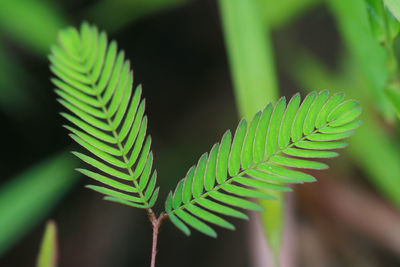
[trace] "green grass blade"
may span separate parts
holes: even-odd
[[[52,156],[51,158],[39,163],[13,178],[7,183],[2,186],[0,190],[0,220],[0,255],[2,255],[42,220],[46,215],[60,200],[77,181],[78,175],[72,170],[76,163],[71,156],[63,153],[58,155]]]
[[[58,263],[58,250],[57,231],[57,227],[54,221],[51,220],[47,222],[44,235],[43,236],[38,257],[37,260],[36,267],[56,267]]]

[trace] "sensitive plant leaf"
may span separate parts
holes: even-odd
[[[41,244],[36,266],[39,267],[55,267],[57,266],[58,258],[58,251],[57,230],[57,226],[55,222],[51,220],[47,222],[43,238]]]
[[[269,32],[272,25],[277,26],[287,19],[309,0],[298,0],[294,1],[290,0],[277,1],[263,0],[245,1],[219,0],[219,5],[220,13],[227,53],[229,59],[231,74],[236,103],[239,116],[245,118],[249,123],[254,114],[265,107],[265,103],[277,100],[279,94],[272,42]],[[264,224],[264,231],[269,241],[271,234],[282,235],[282,218],[284,202],[280,201],[263,201],[262,205],[267,209],[269,225]],[[267,120],[268,115],[272,113],[273,107],[272,105],[263,111],[263,115],[259,120]],[[265,128],[257,133],[258,139],[257,143],[262,142],[263,136],[268,129],[266,126]],[[254,155],[256,160],[266,152],[261,149],[257,149]],[[278,255],[280,246],[271,246],[272,254]],[[276,195],[282,194],[277,192]]]
[[[359,103],[353,100],[343,100],[342,94],[336,94],[330,97],[326,90],[319,93],[313,92],[306,96],[302,104],[298,94],[293,97],[287,105],[284,97],[273,107],[270,103],[263,111],[255,114],[250,124],[243,120],[239,123],[232,144],[230,131],[226,132],[222,138],[221,143],[214,146],[210,154],[203,154],[196,166],[191,168],[185,178],[180,181],[173,194],[171,192],[166,202],[166,212],[176,226],[186,234],[190,234],[189,226],[211,237],[216,237],[216,232],[207,224],[213,224],[233,230],[233,226],[229,222],[218,216],[223,215],[242,218],[248,218],[237,212],[237,208],[260,211],[263,207],[247,199],[275,199],[274,192],[291,190],[281,183],[297,183],[312,182],[316,180],[312,175],[303,172],[303,169],[323,170],[329,167],[325,164],[314,160],[320,158],[330,158],[339,155],[329,150],[342,148],[348,145],[341,140],[351,136],[359,125],[357,118],[360,114],[361,109]],[[207,162],[214,166],[215,160],[217,167],[211,167],[212,172],[204,171]],[[338,133],[323,133],[329,129],[333,132],[335,128],[342,128]],[[218,154],[213,153],[219,145]],[[229,172],[226,171],[229,164]]]
[[[142,89],[139,85],[134,91],[132,87],[133,77],[129,61],[124,59],[124,51],[118,51],[115,41],[107,42],[106,32],[99,32],[97,28],[84,22],[79,30],[71,27],[59,32],[59,43],[51,49],[52,53],[49,57],[51,64],[50,68],[56,77],[52,79],[53,84],[57,87],[56,92],[59,97],[58,101],[70,112],[60,114],[74,125],[64,126],[71,132],[70,137],[88,151],[88,155],[78,152],[73,152],[77,157],[92,166],[93,170],[79,169],[80,173],[106,186],[90,185],[86,187],[105,195],[104,199],[133,207],[146,208],[151,208],[159,195],[156,186],[157,174],[152,171],[153,157],[151,149],[151,137],[146,135],[147,125],[147,118],[144,113],[145,103],[141,98]]]
[[[0,189],[0,220],[0,256],[14,245],[17,241],[41,220],[47,213],[66,193],[77,181],[78,173],[74,172],[73,168],[76,164],[75,160],[65,153],[59,155],[55,155],[50,159],[44,161],[38,164],[19,175],[13,178]]]
[[[355,136],[349,140],[349,147],[348,152],[353,161],[349,163],[352,167],[353,162],[359,165],[364,171],[369,182],[389,201],[397,207],[400,207],[400,180],[396,177],[400,177],[400,147],[395,136],[391,135],[382,125],[382,121],[376,115],[372,109],[365,109],[363,112],[363,124],[357,132]],[[304,50],[300,53],[296,51],[296,57],[288,57],[297,59],[294,61],[288,61],[287,67],[291,75],[294,75],[294,79],[304,88],[319,88],[323,87],[336,88],[342,88],[347,94],[359,97],[360,103],[364,106],[374,106],[376,102],[371,102],[372,96],[368,94],[359,94],[358,88],[365,88],[365,81],[360,78],[360,69],[355,66],[355,62],[346,57],[342,64],[341,73],[332,73],[330,69],[317,58],[308,51]],[[343,126],[324,129],[325,133],[342,132],[359,127],[361,121],[354,121],[354,122]],[[376,161],[377,157],[386,159],[382,161]],[[376,156],[371,157],[372,154]]]

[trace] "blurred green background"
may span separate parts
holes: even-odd
[[[281,94],[289,97],[299,90],[303,95],[312,90],[344,91],[348,97],[359,100],[363,106],[362,125],[340,157],[329,162],[331,167],[327,172],[316,173],[319,183],[297,186],[287,201],[282,195],[279,202],[263,203],[267,208],[259,226],[240,221],[235,222],[237,232],[220,230],[219,238],[214,240],[195,233],[188,239],[167,222],[161,230],[158,259],[159,266],[267,266],[265,255],[281,259],[282,266],[400,266],[400,260],[400,117],[399,32],[399,0],[280,0],[87,0],[83,1],[17,0],[0,0],[0,113],[2,149],[0,156],[0,266],[34,266],[46,220],[53,217],[59,228],[60,266],[148,266],[151,242],[151,229],[144,212],[99,200],[100,196],[83,188],[86,180],[73,170],[81,164],[68,151],[79,148],[68,137],[62,126],[65,122],[58,114],[62,109],[56,102],[50,81],[47,56],[51,44],[56,43],[57,31],[68,25],[79,26],[84,19],[107,31],[110,39],[115,39],[132,63],[136,84],[143,84],[143,93],[147,101],[147,112],[161,191],[158,203],[159,211],[167,194],[203,152],[208,150],[227,128],[233,128],[240,117],[249,117],[269,101],[275,101]],[[251,233],[254,227],[260,227],[269,241],[270,255]]]

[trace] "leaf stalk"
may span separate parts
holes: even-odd
[[[152,209],[148,209],[148,213],[149,219],[152,225],[153,230],[152,239],[152,243],[151,262],[150,267],[155,267],[157,250],[157,246],[159,229],[164,219],[168,217],[166,213],[162,212],[158,218]]]

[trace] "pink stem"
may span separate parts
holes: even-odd
[[[150,267],[155,267],[156,258],[157,250],[157,245],[159,228],[162,222],[167,216],[165,213],[161,213],[159,217],[157,218],[152,210],[151,209],[147,212],[149,212],[149,218],[152,224],[153,230],[152,243],[152,247],[151,262]]]

